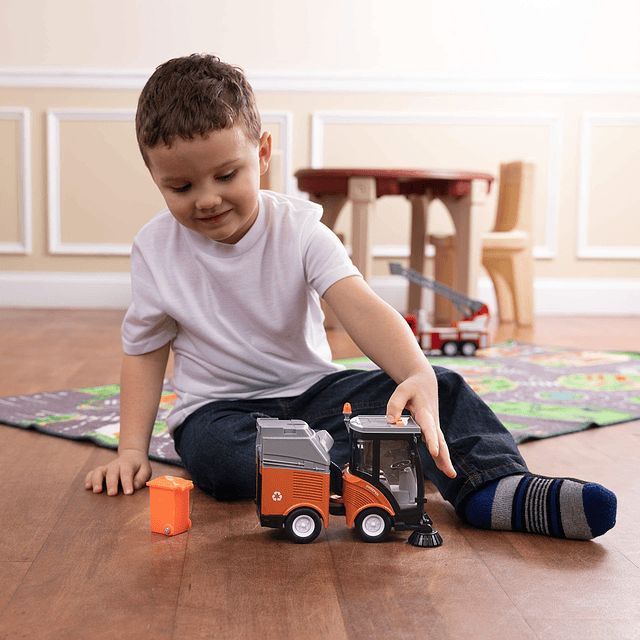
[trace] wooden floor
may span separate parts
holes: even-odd
[[[129,497],[110,498],[85,491],[83,480],[88,470],[113,458],[115,452],[0,425],[0,638],[52,639],[115,638],[194,640],[200,638],[363,639],[577,639],[640,638],[640,421],[522,445],[521,450],[532,470],[546,475],[568,475],[603,483],[619,496],[618,524],[611,532],[593,542],[560,541],[539,536],[479,531],[463,525],[429,485],[429,511],[445,541],[439,549],[417,549],[404,543],[405,535],[396,534],[388,544],[370,545],[359,542],[337,517],[312,545],[291,545],[280,532],[260,528],[252,502],[218,503],[195,489],[191,493],[191,532],[171,538],[149,532],[149,496],[146,490]],[[120,311],[0,310],[0,397],[118,382]],[[535,330],[497,329],[493,341],[511,338],[551,345],[640,351],[640,318],[539,318]],[[331,335],[336,357],[350,357],[358,352],[342,334]],[[186,475],[176,467],[154,463],[154,475]]]

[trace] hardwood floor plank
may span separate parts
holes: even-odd
[[[341,518],[332,518],[332,527],[328,536],[347,615],[354,630],[354,638],[363,639],[413,638],[427,637],[431,640],[473,637],[503,640],[536,638],[527,624],[461,532],[461,524],[448,503],[444,503],[433,486],[427,483],[428,511],[444,541],[441,547],[433,549],[413,547],[407,543],[408,532],[392,533],[386,542],[379,544],[368,544],[361,541],[353,531],[349,531]]]
[[[31,562],[22,562],[0,561],[0,616],[1,616],[31,565]]]
[[[70,442],[62,439],[46,437],[36,432],[0,425],[0,484],[4,489],[0,494],[0,512],[2,516],[2,534],[0,538],[0,561],[24,562],[34,560],[70,500],[73,481],[95,451],[95,447],[78,445],[69,447]]]
[[[188,540],[186,535],[169,538],[150,532],[148,491],[138,492],[132,496],[109,497],[105,494],[96,495],[84,489],[84,475],[89,468],[113,458],[113,451],[93,448],[94,454],[83,469],[75,474],[72,496],[0,617],[0,635],[3,639],[16,638],[68,640],[74,638],[171,638],[175,614],[177,597]],[[165,465],[153,464],[156,475],[185,473],[179,469]],[[77,443],[61,441],[69,450],[86,448]],[[56,485],[48,484],[49,493],[55,492]]]
[[[118,381],[122,351],[120,337],[120,325],[125,312],[121,310],[76,310],[0,309],[0,363],[0,397],[114,383]]]
[[[228,640],[246,638],[304,638],[308,640],[335,639],[340,640],[352,637],[342,616],[336,591],[335,571],[330,551],[323,533],[315,544],[294,545],[281,532],[260,527],[253,501],[218,503],[200,492],[196,492],[192,515],[193,526],[189,541],[189,552],[185,564],[178,606],[174,640],[189,640],[214,637]]]
[[[530,625],[540,640],[601,640],[605,639],[626,640],[635,640],[639,637],[637,622],[625,620],[608,620],[604,621],[591,619],[577,620],[542,619],[536,618],[527,621]]]

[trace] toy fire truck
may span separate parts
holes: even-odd
[[[489,332],[487,328],[490,316],[487,305],[479,301],[470,298],[434,280],[425,277],[414,269],[407,269],[398,263],[389,263],[391,274],[403,276],[412,282],[450,299],[463,316],[464,319],[454,323],[449,327],[432,327],[426,321],[426,315],[423,311],[416,315],[410,314],[404,316],[416,336],[421,347],[424,351],[438,350],[447,356],[454,356],[460,354],[467,356],[473,356],[478,348],[489,348]]]
[[[413,546],[436,547],[443,543],[425,510],[424,482],[418,447],[421,436],[420,428],[410,416],[403,416],[397,424],[387,424],[385,416],[351,416],[351,408],[345,404],[345,424],[349,433],[350,461],[342,470],[330,460],[329,452],[334,440],[327,431],[314,431],[304,421],[257,418],[257,480],[256,503],[261,526],[283,528],[294,543],[309,543],[316,539],[323,527],[328,527],[330,514],[345,516],[348,528],[354,528],[365,542],[379,542],[385,539],[392,529],[398,531],[413,530],[408,540]]]

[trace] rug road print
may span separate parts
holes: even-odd
[[[605,426],[640,418],[640,354],[543,347],[510,342],[477,352],[476,356],[469,358],[447,358],[429,354],[431,363],[457,371],[494,411],[519,443],[532,439],[545,438],[582,430],[594,426]],[[117,449],[119,432],[119,385],[109,385],[0,399],[0,422],[21,428],[33,428],[44,433],[79,440],[88,440],[105,447]],[[168,386],[163,391],[150,445],[150,459],[182,465],[167,427],[166,419],[177,397]],[[375,365],[365,358],[340,361],[349,368],[374,369]]]
[[[24,428],[34,428],[41,432],[76,440],[87,440],[104,447],[117,449],[120,426],[119,385],[100,386],[9,398],[0,398],[0,422]],[[166,419],[177,397],[171,389],[165,388],[162,392],[161,400],[152,435],[149,453],[151,459],[174,464],[182,465],[167,427]]]
[[[430,363],[459,372],[492,409],[511,432],[516,442],[562,435],[591,427],[615,424],[640,418],[640,354],[546,347],[510,342],[476,352],[476,356],[469,358],[448,358],[429,354]],[[376,367],[364,359],[341,361],[351,368]]]

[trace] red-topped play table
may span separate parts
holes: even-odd
[[[491,174],[457,170],[337,168],[301,169],[296,174],[299,190],[310,194],[310,198],[324,207],[322,221],[333,230],[339,214],[347,201],[351,201],[353,208],[352,233],[352,260],[367,280],[371,273],[370,230],[373,208],[378,197],[398,195],[407,197],[411,203],[412,216],[410,250],[410,267],[423,274],[426,241],[428,208],[431,201],[438,198],[450,212],[456,232],[456,289],[475,298],[481,262],[481,247],[477,213],[473,210],[482,202],[484,194],[488,193],[494,178]],[[409,288],[408,311],[415,312],[420,308],[421,289],[412,283]],[[472,189],[473,181],[487,184],[481,189]]]

